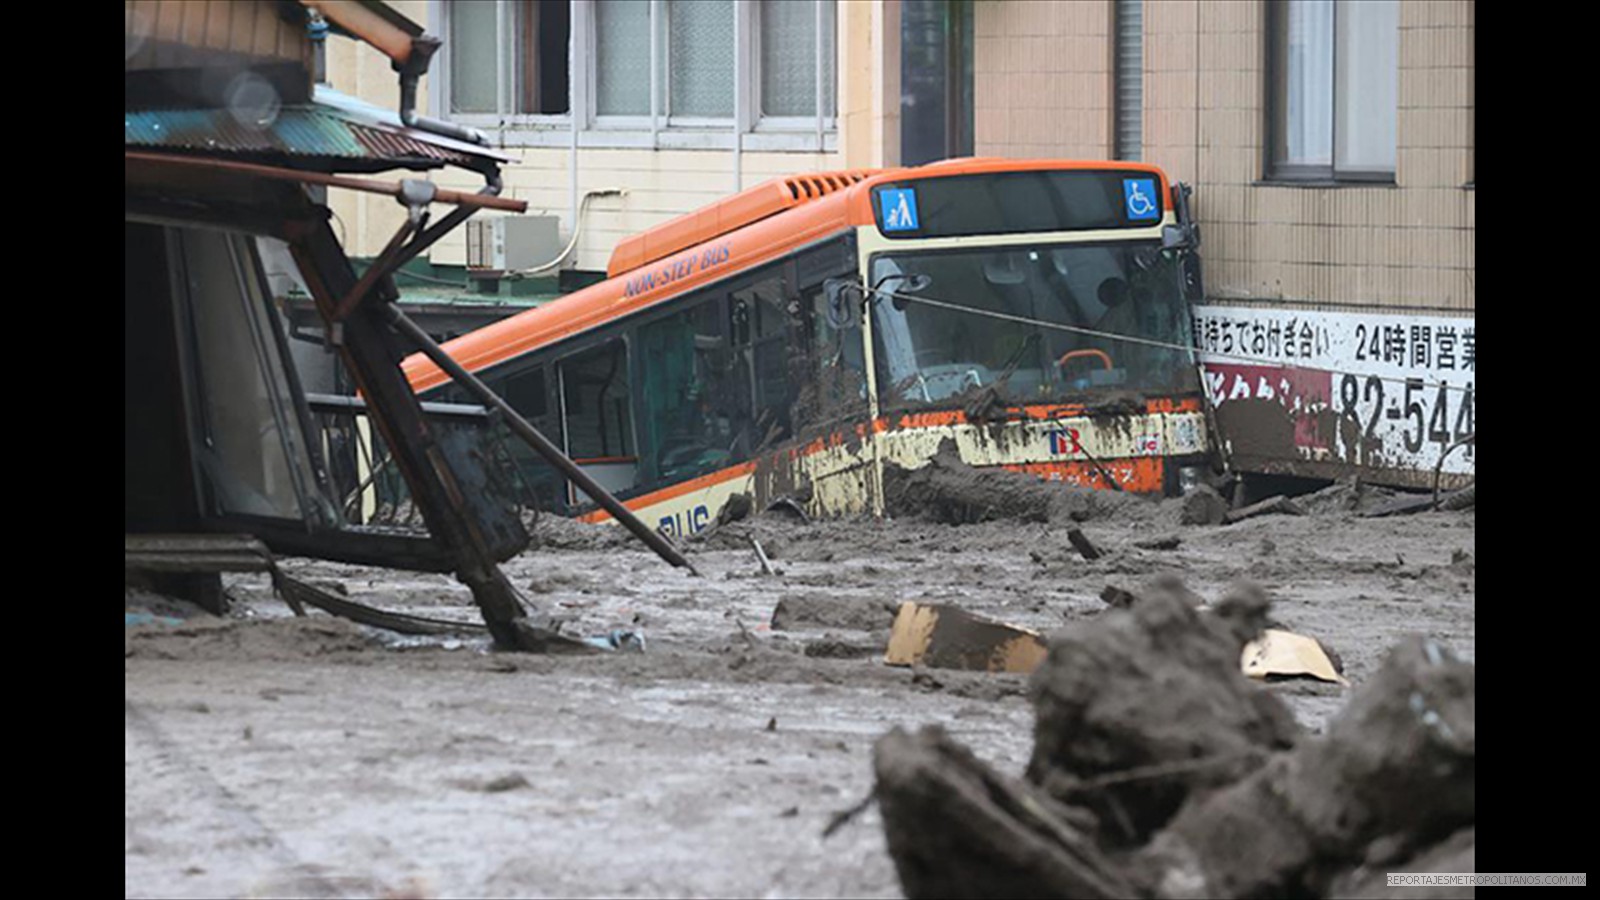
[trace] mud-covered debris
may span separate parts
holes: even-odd
[[[994,772],[935,725],[912,735],[896,727],[875,744],[873,758],[877,791],[888,847],[907,898],[1030,898],[1058,897],[1105,898],[1134,896],[1134,886],[1094,844],[1094,817],[1059,803],[1032,784]]]
[[[896,607],[867,598],[840,596],[818,593],[790,593],[782,596],[775,606],[770,622],[773,630],[792,630],[810,628],[834,628],[873,631],[890,627],[895,614]]]
[[[721,526],[748,518],[753,510],[753,502],[751,496],[746,493],[739,493],[731,496],[718,513],[714,525]]]
[[[137,611],[125,611],[125,628],[154,625],[171,627],[182,625],[185,620],[174,617],[156,615],[147,611],[141,610]]]
[[[1205,606],[1205,598],[1187,587],[1179,574],[1170,571],[1156,574],[1131,589],[1107,583],[1099,597],[1109,605],[1116,608],[1127,608],[1147,597],[1159,594],[1175,597],[1191,607]]]
[[[1134,605],[1139,599],[1138,595],[1129,590],[1113,585],[1107,584],[1100,593],[1100,599],[1108,605],[1117,608],[1125,609]]]
[[[803,652],[805,656],[813,658],[858,659],[876,656],[883,650],[879,644],[841,638],[830,634],[820,639],[806,643]]]
[[[996,520],[1017,520],[1029,522],[1067,521],[1082,522],[1112,514],[1150,515],[1156,505],[1138,496],[1069,485],[998,467],[973,467],[963,461],[953,441],[947,439],[929,461],[920,468],[907,469],[890,462],[885,465],[884,487],[886,511],[894,517],[914,517],[947,524],[972,524]]]
[[[1184,497],[1180,519],[1181,523],[1187,525],[1218,525],[1224,521],[1229,511],[1229,503],[1210,485],[1200,484]]]
[[[1205,621],[1236,650],[1240,650],[1273,624],[1269,616],[1271,603],[1265,591],[1256,583],[1246,580],[1238,580],[1229,585],[1223,595],[1210,611],[1213,615]]]
[[[1153,592],[1126,610],[1112,610],[1097,618],[1065,627],[1050,637],[1051,653],[1032,679],[1037,730],[1027,775],[1057,798],[1087,807],[1108,824],[1107,835],[1120,843],[1137,844],[1164,824],[1196,789],[1229,783],[1260,764],[1270,752],[1290,747],[1300,734],[1291,714],[1278,698],[1260,689],[1240,674],[1240,646],[1217,620],[1169,592]],[[1119,774],[1174,764],[1189,766],[1164,777],[1105,783]]]
[[[1472,871],[1475,816],[1474,668],[1434,642],[1417,637],[1400,644],[1320,737],[1302,736],[1277,698],[1243,678],[1238,672],[1238,639],[1266,618],[1264,596],[1239,587],[1218,603],[1214,614],[1196,611],[1175,597],[1159,594],[1055,634],[1049,659],[1032,677],[1037,739],[1024,781],[998,774],[937,728],[911,735],[897,729],[880,738],[874,750],[875,788],[891,853],[907,897],[1050,896],[1186,898],[1384,896],[1382,871]]]
[[[525,776],[517,772],[512,772],[488,779],[459,779],[453,782],[454,786],[466,790],[487,793],[500,793],[530,787],[530,783]]]
[[[1307,741],[1238,782],[1187,807],[1140,859],[1157,877],[1158,893],[1170,897],[1325,896],[1338,873],[1358,867],[1372,855],[1400,860],[1447,840],[1475,820],[1475,669],[1435,642],[1415,637],[1394,648],[1378,672],[1330,723],[1325,737]]]
[[[1067,529],[1067,539],[1085,560],[1092,561],[1098,559],[1105,554],[1093,544],[1080,528],[1075,526]]]
[[[1032,631],[974,615],[954,605],[902,603],[893,625],[885,657],[887,664],[902,666],[920,665],[936,668],[962,669],[992,672],[1031,672],[1043,661],[1046,650],[1044,642]]]
[[[1154,538],[1134,541],[1132,546],[1141,549],[1160,551],[1169,551],[1178,549],[1182,542],[1182,538],[1177,535],[1164,535]]]
[[[1438,509],[1449,511],[1464,510],[1475,506],[1475,483],[1440,496]]]
[[[1250,505],[1229,511],[1223,520],[1231,524],[1261,515],[1279,514],[1301,516],[1306,514],[1304,510],[1288,497],[1281,495],[1276,495]]]
[[[314,617],[259,621],[198,616],[177,626],[134,628],[127,631],[126,656],[162,659],[230,659],[242,657],[284,661],[318,657],[333,657],[361,653],[380,646],[379,641],[359,626],[345,620],[319,615]]]
[[[1366,518],[1375,518],[1414,514],[1432,510],[1434,506],[1433,497],[1425,494],[1399,494],[1373,506],[1361,515]]]
[[[1385,854],[1369,858],[1366,864],[1339,877],[1329,888],[1329,896],[1362,900],[1406,900],[1417,897],[1419,884],[1389,885],[1388,873],[1401,872],[1418,875],[1471,873],[1476,871],[1475,856],[1475,827],[1467,827],[1460,830],[1446,840],[1407,859],[1395,859]],[[1452,900],[1476,897],[1472,885],[1430,885],[1425,888],[1428,898],[1446,898]]]
[[[1000,469],[975,468],[963,462],[953,442],[946,441],[929,461],[920,468],[906,469],[891,462],[885,465],[884,486],[887,513],[899,517],[918,517],[949,524],[969,524],[998,519],[1016,519],[1033,522],[1047,522],[1050,517],[1050,498],[1045,489],[1049,485],[1034,476]]]
[[[632,652],[645,652],[646,644],[644,633],[629,629],[614,629],[605,634],[582,638],[582,642],[597,649]]]
[[[763,575],[770,576],[776,574],[767,554],[760,541],[753,535],[749,535],[748,538],[750,545],[754,552]]]
[[[765,512],[780,514],[790,517],[804,524],[809,524],[811,520],[800,501],[793,497],[787,496],[782,496],[771,501],[766,508]]]

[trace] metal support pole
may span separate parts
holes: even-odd
[[[747,7],[739,0],[734,0],[734,106],[732,118],[732,147],[733,193],[742,191],[742,135],[745,125],[745,107],[749,104],[747,70],[749,50],[746,32],[748,25]]]
[[[539,432],[513,408],[452,358],[401,310],[392,304],[387,307],[388,320],[403,334],[411,339],[426,356],[486,405],[499,410],[516,433],[547,461],[560,471],[663,559],[675,567],[686,568],[691,574],[698,575],[691,563],[660,534],[651,529]]]
[[[660,12],[661,0],[649,0],[650,68],[649,84],[650,88],[651,150],[659,149],[659,129],[660,95],[659,75],[660,63],[658,46],[661,27],[660,23],[663,18]]]
[[[814,38],[815,86],[816,115],[815,128],[817,151],[820,155],[825,151],[824,134],[824,42],[825,12],[823,0],[814,0],[815,6],[814,12],[815,30]]]

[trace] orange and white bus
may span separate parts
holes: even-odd
[[[740,494],[758,510],[788,498],[814,516],[883,512],[885,466],[923,466],[947,441],[972,466],[998,466],[1075,484],[1145,493],[1176,493],[1182,468],[1205,465],[1211,445],[1189,330],[1189,301],[1199,299],[1195,233],[1187,218],[1186,187],[1173,188],[1160,168],[1139,163],[960,159],[915,168],[807,174],[775,179],[622,241],[614,251],[605,281],[447,342],[445,351],[484,381],[646,522],[671,535],[700,531]],[[610,518],[529,449],[520,460],[541,508],[594,521]],[[416,355],[404,363],[413,388],[432,400],[468,399],[434,363]]]

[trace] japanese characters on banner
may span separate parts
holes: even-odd
[[[1244,456],[1432,472],[1443,450],[1474,431],[1475,320],[1471,318],[1343,312],[1316,312],[1208,305],[1193,307],[1193,335],[1204,369],[1205,385],[1216,408],[1223,439]],[[1474,471],[1473,446],[1465,445],[1447,455],[1444,472],[1467,475]],[[1264,401],[1277,404],[1293,424],[1291,431],[1263,416]]]

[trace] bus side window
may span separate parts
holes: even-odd
[[[560,510],[565,504],[561,474],[520,438],[508,433],[506,439],[511,459],[522,482],[522,488],[529,496],[525,498],[542,510]],[[549,437],[551,433],[550,427],[548,381],[545,367],[541,364],[510,375],[489,385],[539,431]]]
[[[721,296],[714,294],[693,299],[692,305],[642,326],[638,332],[639,360],[646,377],[641,382],[640,422],[644,461],[652,483],[671,483],[719,469],[733,461],[732,449],[748,426],[749,383],[746,375],[734,364],[727,318]]]
[[[622,340],[616,339],[561,360],[557,367],[561,393],[564,444],[567,455],[603,487],[615,494],[633,487],[637,479],[637,458],[634,453],[633,430],[626,346]],[[574,505],[590,501],[573,487],[568,497]]]

